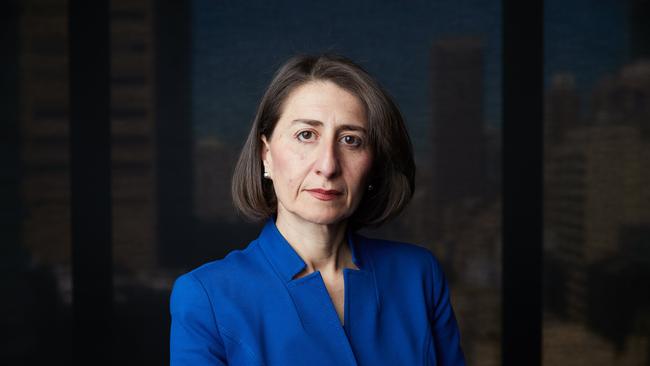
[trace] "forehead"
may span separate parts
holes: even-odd
[[[285,102],[280,120],[298,118],[302,118],[318,120],[322,122],[327,122],[333,117],[337,120],[342,122],[360,124],[365,126],[367,123],[364,105],[358,97],[330,81],[312,81],[298,87],[290,93]]]

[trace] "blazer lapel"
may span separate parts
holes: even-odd
[[[353,351],[354,343],[367,342],[369,337],[376,337],[379,312],[379,301],[371,262],[365,258],[361,245],[361,238],[350,233],[347,237],[352,253],[352,260],[359,269],[344,269],[345,291],[345,328],[341,326],[338,316],[319,271],[314,272],[304,277],[293,279],[295,275],[301,272],[306,266],[304,262],[277,229],[271,218],[265,226],[259,238],[262,250],[280,278],[284,282],[293,302],[305,334],[306,349],[318,349],[327,359],[322,362],[329,365],[356,366],[357,362]]]
[[[374,338],[380,336],[380,329],[378,328],[380,311],[380,306],[377,295],[374,276],[373,272],[361,269],[360,270],[344,269],[345,279],[345,329],[351,341],[351,345],[355,354],[359,353],[354,345],[381,344]]]
[[[292,298],[299,316],[308,342],[314,342],[330,358],[323,364],[356,366],[357,364],[348,339],[340,322],[319,271],[311,273],[307,276],[291,281],[287,287]]]
[[[353,352],[357,355],[361,354],[357,345],[380,344],[376,338],[380,336],[379,321],[381,309],[375,275],[372,262],[364,249],[366,244],[360,236],[349,233],[348,240],[352,253],[353,261],[359,269],[344,269],[345,283],[345,327]]]

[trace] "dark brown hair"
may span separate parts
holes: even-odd
[[[283,105],[289,94],[297,87],[312,81],[330,81],[359,98],[365,109],[368,122],[368,133],[374,163],[367,181],[374,188],[370,191],[366,191],[356,211],[349,219],[349,223],[354,230],[366,226],[378,226],[401,212],[413,196],[415,169],[412,147],[401,113],[391,98],[363,68],[343,56],[327,54],[317,56],[305,55],[294,56],[284,63],[276,73],[261,100],[250,131],[235,168],[232,183],[232,194],[235,207],[246,217],[253,220],[267,219],[277,212],[277,203],[272,181],[263,178],[263,166],[261,158],[262,145],[261,138],[264,134],[269,140],[282,113]]]

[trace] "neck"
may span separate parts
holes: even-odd
[[[346,243],[346,235],[347,222],[332,224],[316,224],[295,218],[289,213],[279,213],[276,220],[276,227],[305,263],[307,267],[296,277],[301,277],[318,270],[325,276],[333,276],[342,273],[344,268],[356,268],[353,262],[350,249]]]

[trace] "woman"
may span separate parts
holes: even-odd
[[[428,250],[414,245],[366,238],[354,232],[361,227],[380,225],[400,212],[411,198],[414,188],[414,164],[411,144],[399,111],[390,98],[363,69],[342,56],[294,56],[279,69],[263,97],[234,173],[232,190],[235,206],[248,218],[267,220],[260,236],[241,251],[234,251],[224,258],[207,264],[179,278],[175,283],[171,299],[171,365],[465,365],[445,278],[438,263]]]

